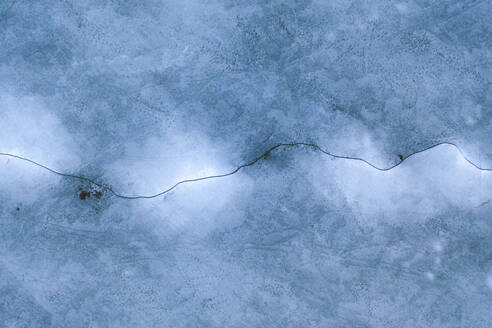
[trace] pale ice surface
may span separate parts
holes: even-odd
[[[0,2],[0,152],[27,158],[57,171],[90,179],[124,196],[154,195],[173,186],[178,181],[228,173],[260,156],[267,155],[230,176],[186,183],[161,196],[149,199],[123,199],[85,180],[57,175],[31,163],[12,157],[0,155],[0,327],[436,327],[492,327],[492,172],[476,169],[463,156],[482,168],[492,168],[492,3],[488,1],[351,1],[121,0],[92,1],[4,0]],[[335,154],[362,158],[381,168],[404,162],[389,171],[379,171],[360,161],[335,159],[308,146],[280,147],[265,155],[273,145],[296,142],[313,143]],[[442,142],[448,143],[411,156],[418,151]]]

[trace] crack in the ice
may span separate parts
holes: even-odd
[[[169,188],[153,195],[143,195],[129,196],[115,192],[111,187],[82,176],[60,172],[27,158],[17,155],[9,153],[4,153],[0,152],[0,156],[4,156],[14,158],[28,162],[44,169],[54,174],[64,177],[76,179],[90,183],[107,191],[119,198],[126,199],[149,199],[158,197],[168,193],[180,185],[188,183],[211,179],[227,177],[235,174],[244,168],[254,165],[262,159],[267,159],[273,151],[279,148],[286,147],[292,147],[303,146],[311,148],[321,152],[333,158],[358,161],[362,162],[379,171],[388,171],[393,169],[400,165],[407,159],[417,154],[442,145],[449,145],[458,150],[463,159],[475,168],[481,171],[492,171],[492,168],[484,168],[479,166],[467,158],[461,149],[455,144],[451,142],[441,142],[414,152],[405,157],[398,155],[401,160],[397,163],[388,167],[379,167],[362,158],[349,156],[337,155],[325,150],[316,144],[303,142],[293,142],[291,143],[280,143],[273,146],[267,150],[261,155],[250,161],[237,167],[233,170],[227,173],[217,175],[213,175],[191,179],[187,179],[179,181]]]

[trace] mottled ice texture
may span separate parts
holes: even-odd
[[[179,180],[226,173],[255,158],[277,143],[311,142],[336,154],[360,157],[385,168],[416,151],[443,141],[456,143],[471,161],[482,167],[492,167],[492,3],[488,1],[433,1],[345,0],[331,1],[66,0],[0,0],[0,152],[26,157],[61,172],[87,177],[126,195],[151,195],[168,188]],[[32,164],[0,155],[0,327],[257,327],[492,328],[492,173],[474,169],[451,145],[443,145],[411,157],[392,170],[383,173],[357,161],[333,159],[308,147],[281,148],[232,176],[185,184],[158,198],[134,200],[120,199],[88,182],[56,175]]]

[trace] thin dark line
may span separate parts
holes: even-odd
[[[316,144],[312,143],[298,142],[290,143],[279,143],[266,150],[263,154],[248,162],[239,166],[230,172],[218,175],[214,175],[191,179],[182,180],[176,183],[171,187],[156,194],[147,196],[143,195],[131,196],[120,194],[114,191],[111,187],[82,176],[64,173],[57,171],[39,163],[27,158],[13,154],[0,152],[0,156],[5,156],[22,160],[40,167],[54,174],[65,177],[77,179],[88,182],[101,188],[109,192],[115,196],[124,199],[149,199],[158,197],[171,191],[180,185],[188,183],[211,179],[227,177],[235,174],[242,169],[247,167],[252,166],[261,160],[267,158],[272,152],[281,147],[292,147],[303,146],[310,147],[327,155],[333,158],[358,161],[362,162],[379,171],[388,171],[393,169],[400,165],[409,158],[415,155],[442,145],[450,145],[457,149],[462,157],[471,165],[475,168],[481,171],[492,171],[492,168],[483,168],[474,163],[466,157],[462,150],[455,144],[451,142],[441,142],[414,152],[403,158],[397,163],[388,167],[379,167],[362,158],[349,156],[337,155],[325,150]]]
[[[7,14],[10,9],[14,6],[17,1],[18,0],[13,0],[8,7],[3,10],[0,14],[0,19],[3,19]]]

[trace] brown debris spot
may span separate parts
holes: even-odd
[[[82,200],[84,200],[92,195],[91,194],[91,193],[84,190],[82,190],[79,194],[79,198]]]

